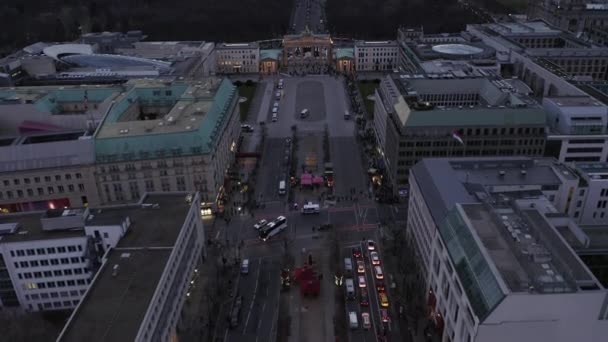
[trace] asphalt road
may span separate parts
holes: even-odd
[[[295,12],[291,19],[290,28],[292,33],[301,33],[307,27],[314,32],[320,33],[325,31],[324,19],[324,1],[320,0],[295,0]]]
[[[294,254],[302,250],[327,250],[328,233],[315,231],[311,228],[329,222],[337,232],[345,253],[350,251],[347,246],[359,244],[362,239],[369,238],[377,239],[378,225],[381,216],[389,215],[391,220],[401,219],[402,213],[389,207],[379,209],[366,195],[367,187],[367,177],[354,135],[355,129],[353,120],[344,120],[344,111],[348,109],[347,99],[341,80],[327,76],[308,77],[285,77],[279,107],[278,122],[271,122],[271,110],[278,79],[265,79],[259,86],[251,115],[252,124],[266,121],[267,133],[255,189],[257,199],[263,204],[250,215],[236,215],[227,227],[214,233],[216,239],[226,239],[235,244],[242,244],[241,257],[250,259],[250,275],[240,277],[239,288],[245,299],[238,328],[226,331],[226,341],[263,341],[276,332],[277,309],[280,292],[280,270],[282,257],[286,248]],[[322,208],[318,215],[303,215],[291,209],[286,197],[278,194],[279,181],[288,174],[289,167],[285,162],[287,146],[286,139],[292,136],[291,126],[296,124],[298,137],[304,137],[322,142],[326,126],[329,134],[331,160],[334,165],[336,193],[349,196],[339,200],[335,207]],[[271,220],[283,214],[288,220],[288,228],[266,242],[262,242],[253,226],[260,219]],[[376,329],[365,332],[360,329],[352,334],[352,341],[376,341]],[[374,291],[370,291],[370,311],[375,324],[379,324],[379,312]],[[306,321],[302,321],[302,330],[298,327],[298,338],[307,340]],[[298,114],[303,107],[311,110],[311,117],[301,120]],[[368,284],[373,285],[371,266],[367,265]],[[350,189],[355,187],[358,198],[350,199]],[[305,193],[297,189],[296,199]],[[352,307],[360,314],[362,308]],[[325,338],[333,338],[329,332]],[[322,312],[329,312],[324,306]],[[255,125],[256,133],[260,125]]]
[[[229,342],[254,341],[273,341],[276,334],[280,284],[280,261],[278,257],[266,257],[260,258],[250,259],[249,274],[241,274],[239,281],[239,295],[243,296],[242,308],[240,314],[239,325],[231,330],[226,330],[225,341]]]

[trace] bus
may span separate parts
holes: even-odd
[[[284,230],[287,226],[287,220],[284,216],[280,216],[276,218],[276,219],[269,223],[264,227],[260,229],[259,237],[263,241],[267,241],[271,237],[279,233]]]
[[[302,208],[301,213],[305,215],[306,214],[319,214],[320,208],[318,204],[314,204],[311,202],[307,202]]]

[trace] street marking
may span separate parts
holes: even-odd
[[[258,262],[258,270],[256,278],[256,284],[254,289],[254,293],[250,306],[246,320],[244,328],[244,332],[245,331],[248,324],[253,305],[254,304],[257,291],[257,289],[259,281],[259,277],[261,266],[261,259],[259,259]]]

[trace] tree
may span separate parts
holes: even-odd
[[[59,329],[43,318],[42,314],[36,313],[19,314],[7,310],[0,313],[0,325],[2,328],[2,340],[7,341],[14,341],[43,342],[55,339],[59,333]]]

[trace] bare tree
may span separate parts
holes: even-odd
[[[42,314],[36,313],[17,313],[5,310],[5,311],[0,312],[0,325],[2,328],[2,335],[1,339],[4,341],[14,341],[43,342],[55,339],[59,333],[59,328],[53,325],[42,316]]]

